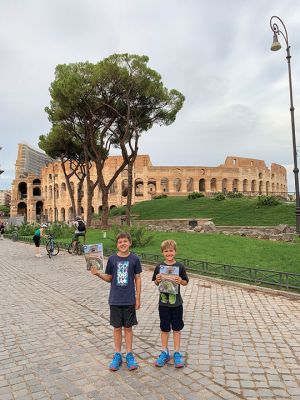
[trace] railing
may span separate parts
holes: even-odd
[[[201,275],[217,277],[237,281],[242,281],[258,285],[262,285],[274,287],[284,290],[291,290],[300,291],[300,274],[281,271],[261,269],[257,268],[239,266],[227,264],[222,264],[205,261],[182,258],[176,257],[176,260],[184,264],[188,271]],[[159,264],[162,259],[161,255],[145,253],[143,252],[134,252],[140,259],[142,263],[151,264]],[[104,248],[104,256],[109,256],[116,250],[109,248]],[[32,237],[20,236],[19,240],[27,242],[32,242]],[[67,249],[69,244],[56,241],[60,248]],[[41,244],[46,244],[46,239],[41,238]],[[12,237],[12,234],[5,234],[4,237]]]

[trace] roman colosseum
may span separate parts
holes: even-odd
[[[133,203],[151,199],[154,195],[166,194],[170,196],[186,195],[194,191],[204,192],[206,196],[216,192],[241,192],[247,195],[274,194],[287,197],[287,181],[286,170],[283,166],[273,163],[269,169],[263,160],[231,156],[227,157],[224,163],[216,167],[198,166],[153,166],[150,159],[149,155],[139,155],[135,161],[134,174]],[[67,221],[71,220],[73,213],[64,175],[59,161],[52,160],[44,154],[25,144],[19,144],[15,171],[16,175],[12,185],[11,217],[22,217],[29,222],[40,221]],[[110,208],[126,204],[127,173],[125,169],[118,177],[110,191],[109,202]],[[104,172],[107,180],[111,177],[122,161],[122,156],[109,156]],[[101,193],[95,188],[92,207],[92,213],[100,213],[102,208],[101,199]],[[85,194],[86,186],[82,192],[81,213],[85,219],[87,203]],[[74,177],[71,181],[72,188],[77,191],[78,180]],[[95,183],[96,177],[96,169],[92,166],[91,173],[91,178]]]

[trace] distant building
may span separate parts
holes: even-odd
[[[0,205],[2,205],[9,206],[11,201],[11,190],[0,190]]]
[[[269,169],[264,161],[251,158],[233,157],[227,157],[224,163],[215,167],[199,166],[153,166],[150,159],[149,155],[139,155],[136,159],[133,172],[133,204],[138,202],[152,199],[155,195],[166,194],[170,196],[185,196],[194,191],[201,192],[208,196],[216,192],[241,192],[245,195],[252,196],[263,194],[273,194],[287,198],[287,180],[286,169],[281,165],[273,163]],[[25,145],[19,145],[18,156],[16,164],[16,177],[12,184],[11,217],[24,216],[29,222],[40,221],[68,221],[74,215],[64,175],[59,161],[53,161],[44,154]],[[124,169],[110,189],[109,198],[109,208],[125,205],[128,190],[127,171]],[[110,156],[105,164],[104,173],[106,181],[110,179],[122,162],[122,156]],[[102,203],[101,192],[96,188],[94,192],[92,204],[92,213],[100,213],[102,209]],[[82,194],[81,214],[86,218],[87,212],[87,188],[85,183]],[[71,180],[71,186],[77,194],[78,181],[74,174]],[[95,182],[97,175],[94,164],[91,169],[91,180]]]

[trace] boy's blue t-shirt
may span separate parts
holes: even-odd
[[[108,303],[111,305],[115,305],[119,306],[124,305],[133,305],[136,303],[135,290],[135,275],[142,272],[141,264],[139,258],[134,254],[130,253],[127,257],[121,257],[115,254],[109,257],[106,267],[105,273],[112,276],[110,292]]]

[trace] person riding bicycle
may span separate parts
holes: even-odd
[[[85,237],[84,238],[84,243],[85,241],[86,231],[86,227],[85,223],[80,216],[76,216],[75,218],[74,225],[76,229],[73,235],[72,242],[73,240],[73,246],[77,240],[78,242],[78,237],[81,236]]]

